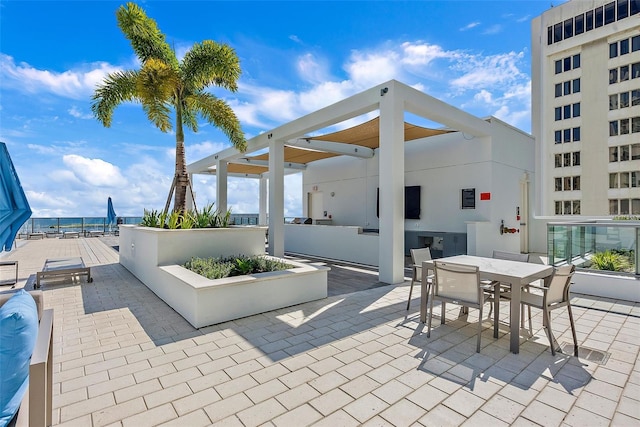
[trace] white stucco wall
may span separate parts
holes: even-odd
[[[469,233],[468,222],[482,222],[481,226],[471,228],[479,233],[468,247],[468,252],[480,255],[490,255],[493,249],[520,251],[520,233],[499,235],[500,221],[504,219],[506,227],[519,228],[519,222],[516,218],[516,209],[520,204],[520,183],[526,171],[531,182],[530,200],[534,193],[534,143],[530,136],[496,119],[491,118],[492,137],[474,138],[458,132],[407,142],[405,146],[405,186],[421,185],[421,218],[417,220],[405,220],[405,229]],[[310,163],[303,174],[303,201],[309,192],[317,191],[322,193],[324,209],[332,217],[333,225],[346,225],[378,229],[379,223],[376,213],[379,159],[376,154],[371,160],[343,156]],[[461,209],[461,189],[476,188],[476,209]],[[480,200],[480,193],[491,193],[491,200]]]

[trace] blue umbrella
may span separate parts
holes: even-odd
[[[109,224],[109,228],[111,231],[111,225],[115,223],[116,222],[116,218],[117,216],[114,210],[112,201],[111,197],[108,197],[107,216],[107,223]]]
[[[4,250],[9,251],[12,247],[17,233],[21,226],[25,223],[32,213],[7,149],[5,143],[0,142],[0,251]]]

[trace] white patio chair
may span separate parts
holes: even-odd
[[[488,300],[489,296],[483,292],[480,281],[479,267],[440,261],[435,261],[435,278],[432,287],[433,291],[430,300],[427,337],[430,337],[432,317],[433,317],[433,301],[437,300],[441,301],[442,312],[441,313],[441,324],[445,323],[446,302],[450,302],[465,307],[472,307],[479,310],[477,339],[477,352],[480,353],[481,343],[483,305]]]
[[[422,272],[422,262],[427,261],[432,259],[430,249],[428,248],[410,249],[412,264],[412,277],[407,305],[407,309],[409,311],[412,294],[413,287],[416,282],[421,284]],[[427,285],[426,287],[427,291],[427,297],[430,293],[430,288],[433,276],[434,275],[429,275]]]
[[[529,287],[533,289],[538,289],[542,291],[542,295],[531,292],[522,292],[521,297],[522,304],[543,310],[543,325],[546,331],[549,341],[552,355],[555,355],[555,340],[551,328],[551,311],[566,306],[569,316],[574,345],[574,355],[578,358],[578,347],[575,326],[570,301],[570,292],[571,280],[575,271],[575,265],[569,265],[560,267],[554,269],[554,274],[546,279],[543,286],[533,285]],[[529,318],[529,327],[531,330],[531,315]]]

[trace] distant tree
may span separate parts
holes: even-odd
[[[221,129],[229,138],[233,146],[241,151],[246,149],[245,137],[235,113],[227,103],[205,90],[209,86],[218,86],[233,92],[237,91],[237,81],[241,73],[239,60],[234,50],[227,45],[208,40],[194,44],[181,61],[177,59],[175,52],[168,44],[163,33],[159,30],[155,21],[147,16],[144,10],[134,3],[128,3],[117,10],[116,15],[119,27],[129,41],[142,66],[140,70],[128,70],[111,73],[97,87],[92,98],[91,108],[95,118],[106,127],[110,127],[114,109],[123,102],[140,102],[149,120],[163,132],[172,131],[171,113],[174,112],[176,144],[175,174],[164,211],[168,211],[171,198],[175,189],[174,211],[186,212],[186,189],[193,190],[186,167],[183,125],[197,133],[198,127],[197,117],[201,116],[209,123]]]

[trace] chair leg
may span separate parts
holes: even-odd
[[[568,303],[567,307],[570,320],[570,324],[572,332],[574,344],[574,356],[578,358],[578,350],[577,338],[574,321],[570,303],[569,305]]]
[[[441,301],[441,324],[445,324],[445,317],[446,303],[443,301]]]
[[[555,356],[555,341],[552,334],[551,329],[550,313],[548,309],[543,309],[543,322],[544,326],[550,345],[552,356]]]
[[[432,323],[433,309],[433,300],[434,302],[433,296],[431,296],[429,306],[429,310],[427,314],[428,318],[427,320],[428,326],[427,337],[430,337],[431,327]]]
[[[415,282],[414,279],[412,279],[410,287],[410,290],[407,305],[407,311],[409,310],[410,306],[410,305],[412,294],[413,287]]]
[[[482,320],[483,312],[482,305],[480,305],[479,312],[478,326],[477,341],[477,353],[480,353],[481,345],[482,324]]]

